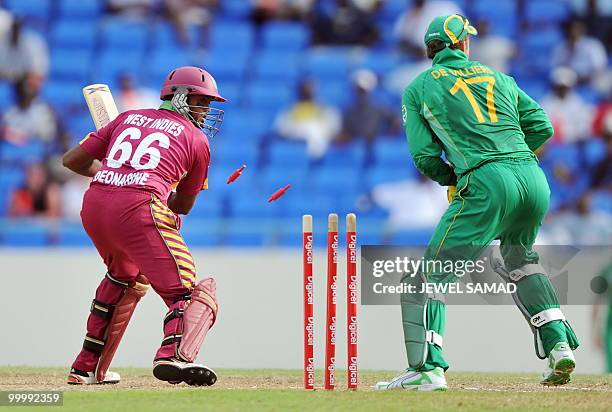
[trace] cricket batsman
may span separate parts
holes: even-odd
[[[537,356],[548,361],[541,381],[542,385],[562,385],[568,383],[575,366],[573,351],[580,343],[561,310],[556,293],[539,261],[538,255],[532,248],[540,226],[549,206],[550,189],[534,152],[553,136],[553,128],[545,113],[537,103],[518,87],[514,79],[469,58],[470,36],[478,33],[462,15],[437,16],[430,24],[424,37],[428,57],[433,60],[432,67],[422,73],[405,89],[402,100],[402,113],[412,158],[420,172],[449,189],[449,206],[435,230],[424,256],[425,260],[476,260],[493,240],[500,239],[501,256],[494,269],[507,281],[516,284],[515,301],[532,328]],[[409,369],[389,382],[379,382],[378,389],[445,390],[447,385],[444,373],[450,367],[443,357],[443,335],[445,327],[445,307],[443,296],[420,293],[404,293],[401,300],[402,321]],[[437,273],[433,270],[414,276],[404,275],[401,281],[407,284],[457,282],[456,274]]]
[[[213,385],[217,378],[215,372],[206,366],[194,363],[206,335],[215,322],[218,309],[214,278],[207,278],[197,283],[194,261],[180,233],[180,214],[187,214],[193,206],[199,192],[207,187],[207,176],[210,158],[210,149],[207,137],[215,135],[223,118],[223,111],[209,106],[212,101],[224,102],[213,77],[205,70],[195,67],[179,67],[171,72],[164,81],[160,96],[163,103],[159,109],[130,110],[120,114],[106,126],[89,134],[63,157],[64,166],[79,174],[93,178],[83,200],[81,215],[83,225],[107,267],[107,272],[97,289],[90,310],[83,347],[73,364],[68,377],[68,384],[118,383],[121,377],[108,368],[138,301],[145,293],[150,284],[169,307],[163,322],[164,337],[154,359],[153,373],[156,378],[174,384],[184,382],[193,386]]]

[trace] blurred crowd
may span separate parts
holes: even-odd
[[[517,19],[508,30],[485,13],[473,12],[482,1],[422,0],[256,0],[246,1],[194,0],[106,0],[102,9],[108,19],[141,20],[164,19],[171,24],[181,45],[192,53],[205,55],[210,31],[227,7],[248,7],[245,15],[258,33],[271,21],[301,22],[309,31],[308,48],[338,47],[360,49],[388,47],[399,63],[383,71],[360,69],[350,74],[347,104],[342,106],[326,101],[318,92],[327,86],[304,77],[298,81],[297,99],[278,111],[269,126],[264,141],[283,139],[304,141],[308,155],[315,164],[333,146],[364,140],[368,145],[384,136],[404,139],[398,103],[402,90],[419,72],[432,64],[425,58],[422,38],[429,21],[436,15],[459,13],[472,18],[480,33],[472,43],[472,58],[496,69],[516,76],[519,85],[534,77],[550,79],[545,87],[525,88],[540,102],[551,118],[556,131],[554,139],[540,155],[554,190],[566,193],[554,204],[542,235],[542,241],[553,243],[610,243],[612,222],[610,199],[612,188],[612,71],[610,65],[610,48],[612,44],[612,0],[558,0],[549,3],[563,3],[571,12],[551,30],[528,16],[528,0],[517,0],[511,4]],[[35,217],[59,217],[78,220],[81,198],[88,180],[69,175],[58,166],[57,157],[83,136],[72,136],[65,128],[66,116],[41,94],[51,70],[49,47],[41,23],[0,7],[0,83],[10,88],[0,116],[0,151],[29,145],[39,154],[34,162],[22,161],[23,179],[8,195],[0,198],[5,204],[0,211],[10,218]],[[433,226],[445,205],[444,190],[424,179],[405,181],[385,182],[372,188],[359,199],[358,206],[364,210],[376,207],[387,211],[390,231]],[[120,109],[154,107],[159,103],[155,89],[139,86],[138,73],[120,73],[115,93]],[[532,68],[528,63],[537,61],[539,42],[551,32],[561,32],[563,36],[554,40],[551,60]],[[398,199],[414,196],[428,201],[412,202],[410,211]],[[406,147],[406,163],[410,157]]]

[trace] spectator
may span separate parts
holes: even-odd
[[[121,112],[128,110],[150,108],[157,108],[160,106],[161,102],[159,98],[159,93],[154,90],[146,88],[138,88],[134,83],[133,77],[128,73],[124,73],[119,76],[119,92],[117,101],[117,105],[120,113]]]
[[[303,140],[306,141],[308,153],[313,158],[318,159],[324,155],[330,143],[340,130],[341,124],[341,117],[336,108],[326,106],[316,102],[314,94],[314,84],[308,80],[300,82],[298,93],[298,101],[290,108],[280,113],[275,121],[275,129],[280,136],[289,139]]]
[[[478,36],[474,37],[470,44],[471,59],[481,62],[487,66],[504,73],[508,73],[510,60],[515,56],[516,51],[516,47],[513,41],[507,38],[490,34],[490,23],[486,20],[482,20],[477,24]]]
[[[353,4],[357,7],[363,11],[367,13],[377,13],[383,6],[385,0],[352,0]]]
[[[252,0],[253,5],[251,13],[251,19],[256,27],[259,27],[270,20],[300,20],[305,21],[312,8],[314,0]]]
[[[589,105],[577,94],[571,91],[577,81],[577,74],[572,70],[565,67],[561,67],[554,70],[551,77],[553,85],[552,92],[543,98],[541,105],[548,114],[551,120],[555,130],[555,139],[564,142],[572,142],[588,138],[590,135],[592,120],[593,108]]]
[[[404,90],[421,72],[430,68],[431,66],[431,60],[424,59],[417,62],[406,62],[397,66],[389,74],[385,76],[384,87],[388,92],[393,94],[397,97],[400,98]]]
[[[106,9],[108,14],[129,18],[143,19],[151,13],[155,0],[107,0],[106,5]]]
[[[61,212],[61,202],[59,186],[49,178],[48,173],[42,164],[31,164],[26,171],[26,178],[24,184],[14,192],[12,193],[9,204],[8,215],[12,217],[59,217]]]
[[[54,141],[58,139],[58,131],[56,118],[50,106],[38,97],[37,85],[28,77],[24,77],[15,83],[14,87],[16,104],[10,107],[2,116],[1,127],[4,139],[16,144],[24,144],[30,139],[37,138],[48,144],[56,143]]]
[[[596,117],[594,131],[597,135],[602,136],[606,145],[605,148],[605,154],[599,162],[594,165],[591,172],[590,183],[592,189],[603,189],[612,190],[612,104],[606,101],[600,108]]]
[[[352,77],[356,98],[352,100],[353,104],[343,113],[342,130],[338,138],[338,142],[345,142],[361,138],[371,141],[382,134],[399,132],[401,130],[399,120],[390,110],[382,107],[372,100],[371,94],[377,86],[378,81],[376,76],[372,71],[362,69],[355,72]]]
[[[590,35],[600,40],[607,49],[609,53],[612,49],[612,1],[608,0],[574,0],[575,6],[575,11],[584,22]]]
[[[409,180],[385,183],[380,184],[373,188],[371,196],[374,203],[389,212],[388,224],[391,231],[410,229],[432,228],[436,226],[440,217],[448,207],[448,203],[446,195],[446,189],[420,174],[418,180]],[[407,203],[413,207],[406,207]]]
[[[39,34],[24,29],[20,18],[15,17],[11,17],[8,31],[0,34],[0,79],[6,79],[13,82],[26,76],[31,76],[37,83],[41,83],[48,73],[49,67],[49,53],[47,45],[43,38]],[[6,14],[3,19],[7,19]]]
[[[373,44],[378,39],[378,32],[374,23],[373,15],[363,11],[350,0],[336,0],[335,6],[331,11],[327,12],[320,9],[315,11],[311,22],[312,44],[357,45],[367,46]]]
[[[608,213],[592,210],[591,205],[591,196],[587,193],[580,198],[575,206],[575,210],[567,210],[552,216],[548,224],[543,225],[544,237],[549,244],[594,245],[609,245],[612,238],[612,216]]]
[[[589,83],[605,70],[607,63],[607,57],[605,49],[599,40],[586,36],[586,29],[584,23],[576,18],[568,22],[565,29],[565,42],[556,46],[553,51],[552,62],[554,66],[566,66],[572,69],[578,76],[579,83]]]
[[[593,126],[593,133],[598,136],[603,136],[612,137],[612,100],[608,99],[603,101],[599,106],[594,117]],[[612,97],[612,93],[610,93],[611,98]]]
[[[429,24],[436,16],[456,14],[463,14],[462,10],[452,1],[448,0],[410,0],[408,8],[403,14],[399,16],[394,24],[393,32],[395,37],[399,43],[399,47],[404,51],[415,58],[425,59],[425,49],[423,45],[423,35],[427,30]]]
[[[164,8],[167,17],[174,27],[180,41],[183,46],[189,46],[189,28],[195,26],[205,31],[211,21],[213,11],[219,6],[219,0],[164,0]]]

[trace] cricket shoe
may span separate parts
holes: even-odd
[[[95,372],[87,372],[72,368],[67,379],[67,384],[78,385],[108,384],[116,384],[120,382],[120,376],[117,372],[107,371],[105,377],[103,381],[98,381],[95,376]]]
[[[543,379],[540,383],[546,386],[555,386],[567,384],[571,379],[571,374],[574,370],[576,365],[575,359],[572,351],[567,343],[563,342],[559,342],[554,347],[549,354],[548,359],[548,364],[542,375]]]
[[[177,384],[184,382],[192,386],[212,386],[217,380],[217,375],[213,370],[203,365],[181,361],[175,358],[169,358],[167,359],[159,359],[154,361],[153,374],[157,379],[168,382],[172,384]]]
[[[406,371],[389,382],[378,382],[375,388],[378,390],[388,390],[397,389],[423,391],[443,391],[447,389],[447,384],[443,368],[437,367],[430,371],[414,371],[406,370]]]

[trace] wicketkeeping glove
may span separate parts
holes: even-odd
[[[449,203],[451,203],[457,191],[457,190],[456,186],[448,186],[447,189],[447,198]]]

